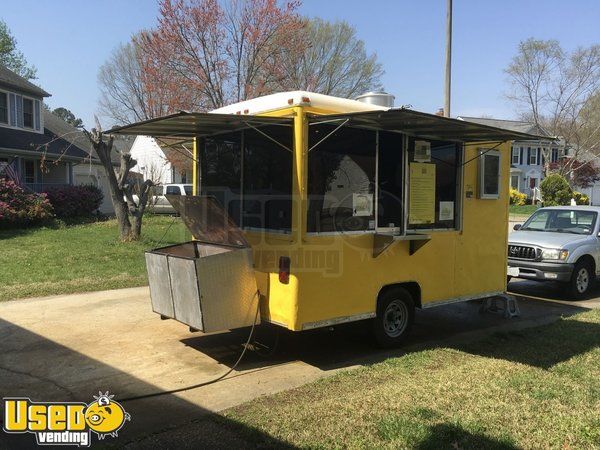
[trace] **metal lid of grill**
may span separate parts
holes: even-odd
[[[243,233],[229,217],[216,198],[212,196],[190,196],[168,195],[166,197],[180,215],[184,223],[196,239],[202,242],[239,247],[250,247],[243,234]]]

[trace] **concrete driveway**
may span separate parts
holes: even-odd
[[[572,314],[600,305],[598,299],[581,302],[547,301],[528,298],[537,284],[514,282],[509,287],[521,296],[522,317],[508,320],[493,314],[480,314],[478,301],[418,311],[412,335],[403,350],[381,351],[371,346],[365,324],[353,324],[330,330],[321,330],[300,334],[281,334],[279,356],[265,359],[250,351],[237,369],[227,378],[217,383],[197,388],[188,387],[213,379],[226,371],[238,357],[249,330],[210,335],[193,334],[183,325],[171,320],[163,322],[150,310],[148,288],[139,288],[22,300],[0,303],[0,396],[26,396],[35,401],[91,401],[94,393],[108,390],[120,399],[136,396],[152,395],[148,398],[123,403],[134,419],[121,432],[118,442],[187,422],[208,412],[219,411],[259,396],[293,388],[341,369],[375,362],[411,349],[427,346],[441,346],[464,339],[472,340],[495,331],[529,327],[557,320],[560,316]],[[11,445],[30,444],[30,440],[18,436]],[[181,389],[177,394],[151,396],[158,392]],[[3,433],[0,437],[0,444],[9,437]]]

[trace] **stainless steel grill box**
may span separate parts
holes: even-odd
[[[172,318],[193,328],[206,333],[250,326],[254,323],[258,307],[257,284],[253,268],[252,251],[241,232],[228,218],[213,197],[169,196],[169,200],[180,214],[182,219],[197,240],[147,251],[145,255],[153,311],[163,316]]]

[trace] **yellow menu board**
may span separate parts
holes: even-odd
[[[426,163],[418,163],[410,162],[409,193],[409,224],[432,224],[435,220],[435,187],[436,183],[435,176],[435,165]]]

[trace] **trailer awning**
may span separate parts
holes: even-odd
[[[470,142],[496,142],[516,140],[526,140],[553,139],[548,137],[509,130],[457,119],[453,119],[403,108],[380,111],[374,111],[312,116],[309,120],[309,124],[325,123],[340,124],[376,130],[398,131],[406,134],[427,139],[448,140]],[[211,135],[267,125],[291,126],[294,119],[287,117],[268,117],[264,116],[182,112],[119,127],[115,127],[106,132],[112,134],[143,135],[157,137],[179,137],[184,139]]]
[[[183,112],[113,128],[106,132],[110,134],[143,135],[157,137],[174,137],[191,138],[196,136],[200,137],[266,125],[275,125],[292,126],[293,118],[281,117],[270,117],[246,115]]]
[[[496,142],[516,140],[527,140],[552,139],[547,136],[540,136],[503,129],[457,119],[448,118],[403,108],[380,111],[361,112],[310,117],[309,124],[325,123],[338,124],[378,130],[395,131],[422,138],[440,140],[448,140],[470,142]]]

